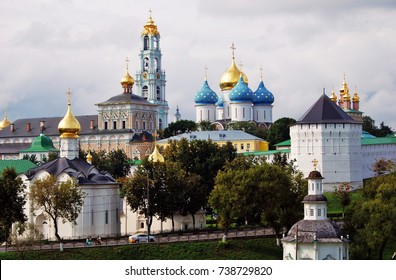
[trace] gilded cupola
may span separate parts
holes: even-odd
[[[123,88],[132,87],[134,85],[135,81],[130,75],[129,72],[129,67],[128,63],[129,61],[127,57],[126,60],[125,60],[127,64],[126,65],[126,73],[124,77],[120,81]]]
[[[150,14],[149,18],[147,22],[144,26],[144,28],[142,32],[142,35],[150,35],[154,36],[155,35],[159,35],[159,32],[156,25],[155,25],[151,15],[151,11],[150,9]]]
[[[233,43],[232,45],[232,62],[230,68],[227,70],[225,72],[221,78],[220,83],[220,87],[222,91],[226,90],[230,90],[237,84],[239,79],[242,73],[243,82],[244,81],[247,85],[248,83],[248,79],[246,75],[238,69],[235,63],[235,59],[234,52],[235,48]]]
[[[71,91],[70,91],[66,94],[68,94],[68,108],[66,114],[62,120],[60,122],[58,126],[58,129],[60,133],[60,138],[78,138],[78,134],[81,130],[81,128],[80,124],[77,119],[76,119],[72,113],[71,108],[71,104],[70,99]]]
[[[330,99],[334,102],[337,102],[337,97],[333,89]]]
[[[360,96],[359,98],[358,93],[355,87],[354,97],[353,95],[352,101],[355,102],[359,102],[360,100]]]
[[[164,158],[162,154],[158,151],[156,144],[153,152],[149,157],[148,160],[152,162],[164,162]]]
[[[4,115],[4,117],[2,121],[0,121],[0,130],[1,130],[9,126],[10,124],[11,126],[11,122],[8,120],[6,115]]]

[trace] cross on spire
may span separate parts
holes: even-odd
[[[126,64],[126,68],[128,72],[129,66],[129,61],[130,61],[128,57],[127,56],[125,60]]]
[[[205,70],[205,80],[207,80],[208,68],[206,64],[204,68]]]
[[[231,46],[232,52],[232,59],[236,59],[235,58],[234,52],[236,48],[235,47],[234,43],[233,42]]]
[[[71,97],[72,93],[70,88],[69,88],[66,94],[67,95],[68,105],[72,104],[71,103]]]
[[[318,164],[318,162],[315,158],[312,162],[314,167],[314,170],[315,172]]]
[[[262,81],[263,79],[263,69],[262,64],[259,69],[260,71],[260,75]]]
[[[153,10],[149,9],[150,18],[152,18],[152,11]]]
[[[241,69],[240,70],[242,74],[243,65],[244,66],[241,60],[239,64],[239,65]]]

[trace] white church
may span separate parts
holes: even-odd
[[[335,223],[331,222],[327,219],[327,200],[323,193],[323,186],[322,182],[323,178],[320,172],[316,170],[317,161],[314,159],[314,170],[309,173],[308,180],[308,194],[303,198],[304,210],[304,219],[299,221],[292,226],[288,232],[288,235],[282,238],[283,250],[283,260],[349,260],[349,241],[347,237],[339,236],[339,228]]]

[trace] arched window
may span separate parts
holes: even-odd
[[[149,68],[149,58],[145,57],[144,60],[144,70],[146,70],[146,72]]]
[[[146,36],[144,38],[144,50],[148,50],[149,48],[149,38],[150,37]]]
[[[157,100],[161,100],[160,87],[158,86],[157,85],[156,90]]]
[[[154,68],[157,73],[158,71],[158,60],[156,57],[154,60]]]
[[[148,97],[148,87],[146,84],[145,87],[144,85],[142,89],[143,91],[143,96],[146,100]]]
[[[162,130],[162,120],[160,117],[159,122],[159,129]]]
[[[155,50],[158,49],[158,39],[155,35],[153,38],[153,47]]]

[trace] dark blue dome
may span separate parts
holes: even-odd
[[[264,81],[261,81],[257,89],[254,93],[253,98],[253,103],[256,104],[272,104],[274,101],[274,97],[272,93],[266,88],[263,82]]]
[[[238,81],[238,82],[234,87],[229,93],[229,97],[230,101],[239,102],[243,102],[252,101],[253,97],[253,92],[243,80],[242,76],[241,76]]]
[[[216,93],[209,87],[207,80],[205,80],[203,86],[202,84],[202,88],[195,94],[194,101],[197,104],[214,104],[218,101],[218,97]]]

